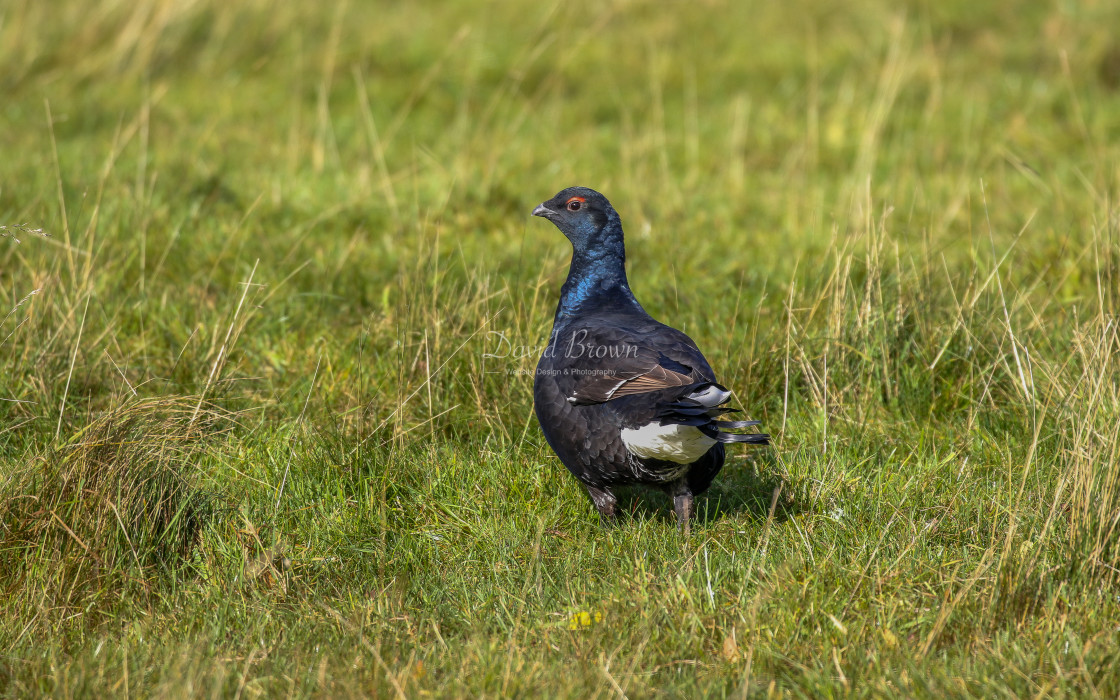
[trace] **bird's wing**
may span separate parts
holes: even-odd
[[[617,325],[600,323],[583,327],[573,327],[558,335],[552,346],[553,356],[552,369],[556,372],[569,402],[578,405],[601,403],[625,396],[646,393],[708,381],[714,381],[710,367],[692,341],[684,334],[661,324],[651,328],[624,328]]]
[[[640,361],[628,361],[621,367],[617,367],[603,373],[577,379],[573,390],[568,397],[569,402],[578,405],[601,403],[620,397],[657,391],[669,388],[689,385],[697,382],[692,377],[644,360]]]

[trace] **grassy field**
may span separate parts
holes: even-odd
[[[0,361],[0,696],[493,697],[1117,697],[1120,693],[1120,103],[1120,5],[1112,3],[885,2],[726,2],[420,3],[10,0],[0,5]],[[687,539],[676,530],[667,498],[641,489],[625,496],[623,526],[603,532],[589,500],[544,443],[531,411],[531,357],[485,357],[545,341],[571,248],[553,227],[528,215],[534,205],[573,183],[601,189],[619,209],[628,233],[630,283],[649,312],[693,336],[746,411],[775,437],[771,449],[734,451]]]

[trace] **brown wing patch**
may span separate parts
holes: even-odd
[[[574,392],[569,401],[574,404],[579,405],[605,402],[618,397],[658,391],[663,389],[688,385],[697,381],[693,377],[676,372],[655,364],[650,370],[643,372],[630,372],[599,376],[588,380]]]
[[[656,391],[668,388],[688,385],[696,381],[691,376],[682,374],[665,368],[656,364],[649,372],[624,382],[611,394],[610,398]]]
[[[571,404],[580,405],[602,403],[611,399],[622,385],[637,375],[633,373],[618,373],[620,374],[601,375],[583,380],[568,399]]]

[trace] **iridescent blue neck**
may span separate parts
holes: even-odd
[[[565,319],[601,307],[627,307],[641,308],[630,290],[625,273],[625,255],[620,234],[616,240],[599,241],[599,245],[588,248],[580,246],[574,249],[568,276],[562,288],[555,321],[560,322]]]

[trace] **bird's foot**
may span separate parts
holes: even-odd
[[[690,530],[691,520],[694,514],[694,497],[684,478],[674,484],[671,492],[673,497],[674,508],[678,521],[678,527],[687,538],[690,534]]]
[[[588,491],[598,511],[601,525],[604,529],[609,529],[615,526],[618,522],[617,509],[617,499],[610,490],[587,486]]]

